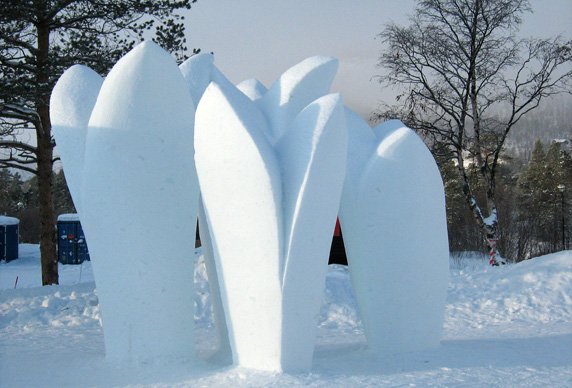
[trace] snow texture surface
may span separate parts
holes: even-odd
[[[104,81],[89,121],[82,192],[82,222],[88,241],[96,279],[104,328],[106,353],[110,360],[136,362],[177,357],[193,357],[193,267],[192,254],[194,246],[199,192],[193,158],[193,133],[194,105],[183,77],[173,58],[165,51],[153,43],[145,41],[117,62]]]
[[[57,221],[71,221],[75,222],[76,221],[80,221],[80,218],[78,214],[74,213],[69,213],[71,214],[61,214],[57,217]]]
[[[452,259],[446,309],[443,341],[438,349],[381,358],[374,357],[366,351],[366,342],[347,267],[330,266],[327,274],[325,295],[318,318],[316,347],[311,374],[279,374],[228,366],[210,358],[216,341],[209,290],[203,258],[197,255],[194,279],[195,322],[197,333],[195,344],[200,362],[191,363],[179,358],[168,364],[148,363],[142,366],[117,365],[105,361],[103,333],[100,324],[101,310],[89,260],[80,265],[59,265],[61,286],[42,287],[38,245],[20,244],[20,259],[8,263],[0,262],[0,385],[8,387],[122,387],[126,386],[149,387],[227,386],[246,387],[287,387],[472,386],[532,386],[569,387],[572,379],[572,251],[561,252],[512,265],[490,268],[486,256]]]
[[[266,94],[268,90],[261,82],[256,79],[249,79],[243,81],[236,85],[238,89],[244,93],[248,97],[253,101],[258,100]]]
[[[447,260],[448,248],[443,185],[437,166],[429,151],[417,135],[397,120],[387,121],[372,130],[355,114],[347,110],[349,151],[346,181],[340,209],[340,218],[351,275],[370,350],[374,353],[388,355],[437,347],[441,336],[447,281]]]
[[[214,69],[214,56],[209,53],[200,53],[192,56],[182,63],[179,67],[187,83],[189,91],[194,103],[198,104],[204,92],[211,81],[213,69]]]
[[[321,56],[315,56],[306,59],[284,72],[278,80],[273,84],[265,95],[257,101],[258,105],[265,114],[269,123],[269,137],[273,143],[280,139],[298,113],[314,100],[328,93],[338,68],[338,61],[333,58]]]
[[[7,225],[18,225],[20,221],[19,220],[19,219],[12,217],[0,215],[0,225],[6,226]]]

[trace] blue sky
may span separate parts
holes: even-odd
[[[268,86],[286,69],[309,56],[316,55],[328,55],[340,59],[340,68],[332,90],[341,92],[346,104],[366,118],[378,105],[380,101],[391,99],[394,93],[381,88],[372,78],[381,71],[374,66],[381,50],[380,41],[375,38],[387,22],[405,23],[414,8],[414,0],[217,0],[198,0],[189,14],[187,30],[188,46],[214,52],[217,65],[235,84],[247,78],[256,78]],[[563,34],[572,39],[572,0],[530,0],[534,13],[526,16],[521,30],[523,35],[540,37]]]

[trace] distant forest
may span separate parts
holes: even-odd
[[[572,248],[572,96],[560,97],[545,101],[539,108],[523,118],[511,132],[502,155],[500,173],[497,177],[497,194],[501,234],[498,246],[500,254],[508,261],[518,261],[549,253]],[[450,250],[455,252],[470,251],[487,251],[483,244],[484,237],[473,220],[462,193],[461,183],[454,172],[454,163],[438,161],[445,184]],[[474,171],[475,182],[479,179],[478,174]]]
[[[554,140],[559,139],[563,139],[572,140],[572,96],[558,96],[545,101],[534,112],[524,117],[522,121],[512,130],[507,141],[505,153],[513,157],[526,161],[530,160],[531,154],[535,143],[538,139],[544,144],[548,144]]]

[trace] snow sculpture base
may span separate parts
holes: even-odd
[[[448,246],[443,184],[434,159],[419,137],[397,120],[387,122],[371,130],[355,113],[347,111],[346,116],[350,136],[347,175],[340,210],[340,218],[352,281],[370,350],[381,355],[422,350],[439,345],[444,315],[448,274]]]

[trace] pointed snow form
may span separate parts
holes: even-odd
[[[218,275],[214,261],[214,256],[210,234],[210,230],[204,210],[204,206],[200,197],[199,202],[199,208],[198,219],[202,250],[211,293],[211,301],[218,340],[218,347],[215,357],[221,360],[230,360],[232,356],[228,335],[228,331],[225,320],[222,301],[220,293]],[[179,67],[187,83],[188,88],[195,104],[198,104],[204,92],[213,78],[219,79],[224,77],[218,70],[214,64],[214,56],[211,54],[198,54],[191,57],[181,64]]]
[[[81,197],[80,190],[82,182],[88,122],[104,79],[90,68],[82,65],[74,65],[65,71],[59,79],[52,92],[50,103],[50,117],[58,151],[64,168],[65,176],[76,210],[81,214]]]
[[[102,313],[107,359],[136,362],[175,357],[193,357],[193,257],[199,192],[193,160],[193,102],[181,73],[172,57],[154,43],[146,42],[139,45],[118,61],[104,82],[89,122],[82,193],[82,223],[89,237],[90,250]]]
[[[261,82],[256,79],[249,79],[243,81],[236,85],[238,89],[242,92],[253,101],[260,99],[268,90]]]
[[[315,337],[316,321],[322,297],[329,249],[341,193],[345,163],[346,141],[343,106],[338,95],[324,96],[309,105],[293,118],[274,148],[268,137],[268,121],[256,104],[234,86],[221,74],[216,74],[198,106],[195,139],[197,169],[212,241],[232,349],[234,362],[240,366],[277,371],[310,370]]]
[[[373,132],[378,138],[370,149],[369,160],[354,164],[348,163],[346,184],[357,184],[356,188],[344,188],[340,211],[340,217],[352,281],[370,349],[375,353],[386,354],[416,351],[437,346],[440,340],[445,304],[448,270],[448,246],[443,184],[436,164],[428,149],[417,135],[398,121],[392,121],[374,128]],[[356,141],[350,140],[350,155],[363,152],[369,148],[360,140]],[[363,131],[354,131],[355,127],[348,127],[350,137]],[[355,116],[347,121],[355,126]]]
[[[235,363],[246,367],[271,370],[279,370],[281,323],[281,282],[279,268],[281,252],[282,219],[280,173],[278,162],[271,145],[267,141],[265,135],[265,119],[252,102],[231,84],[220,84],[213,81],[207,89],[198,106],[195,139],[197,169],[208,222],[210,228],[228,328]]]
[[[276,146],[282,166],[284,223],[283,291],[282,296],[283,314],[282,335],[282,367],[289,371],[307,371],[311,367],[318,313],[322,302],[330,247],[340,201],[346,164],[347,142],[343,105],[339,95],[327,95],[311,103],[298,115],[291,126]]]
[[[290,68],[275,82],[264,96],[257,101],[258,105],[265,114],[269,122],[270,138],[274,144],[283,134],[300,111],[313,101],[329,92],[330,87],[338,68],[338,60],[333,58],[321,56],[314,56],[307,59]]]
[[[214,56],[209,53],[200,53],[192,56],[182,63],[179,67],[186,81],[194,103],[196,106],[211,81],[211,74],[214,67]]]

